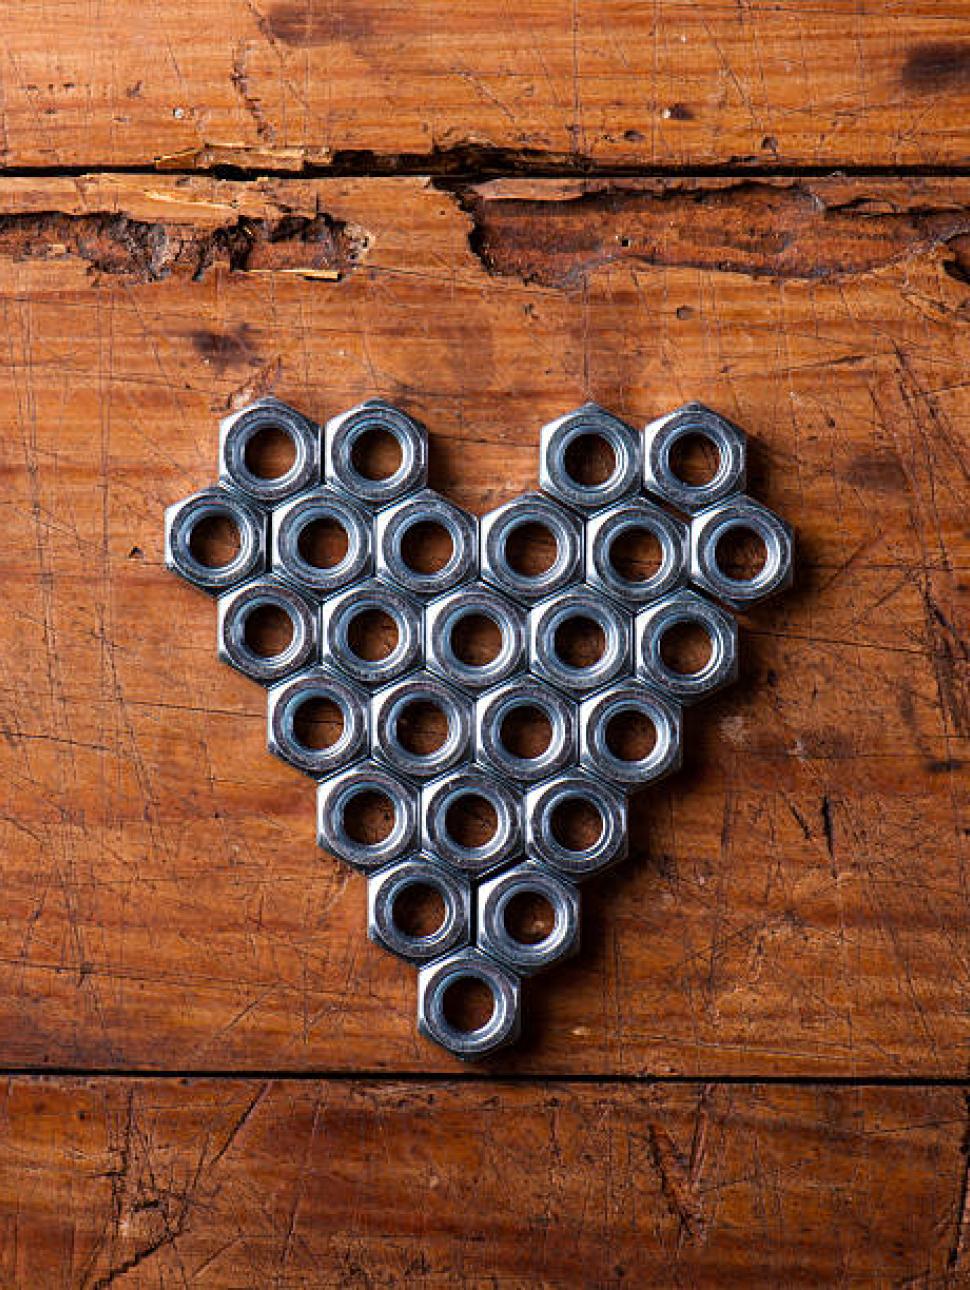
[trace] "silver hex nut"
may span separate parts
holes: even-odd
[[[397,407],[381,399],[371,399],[329,420],[326,424],[324,435],[325,472],[327,482],[346,491],[358,501],[371,508],[384,506],[426,485],[427,479],[427,432],[424,426]],[[373,478],[359,469],[357,455],[368,437],[376,433],[390,435],[396,442],[401,457],[397,468],[384,478]]]
[[[165,513],[165,563],[168,569],[209,595],[222,594],[263,573],[266,567],[266,515],[261,509],[232,488],[215,487],[204,489],[168,507]],[[223,521],[233,530],[237,545],[235,553],[224,563],[207,563],[195,550],[194,541],[201,526],[212,521]]]
[[[252,498],[268,504],[276,504],[320,482],[320,426],[275,397],[265,397],[226,417],[220,423],[220,477],[222,481],[241,490]],[[293,461],[281,474],[269,477],[259,473],[252,463],[253,450],[260,437],[269,434],[286,436],[292,445]]]
[[[374,522],[377,576],[393,581],[415,597],[428,598],[445,594],[476,575],[478,564],[478,523],[475,517],[430,489],[423,489],[379,511]],[[427,570],[414,567],[408,560],[407,538],[421,525],[433,526],[444,532],[450,543],[450,553],[439,567]]]
[[[420,666],[422,655],[423,621],[420,607],[403,592],[377,579],[370,579],[347,588],[323,602],[320,613],[321,656],[325,665],[334,667],[359,684],[370,690],[386,685]],[[386,651],[370,650],[367,656],[360,652],[362,642],[357,639],[360,626],[369,617],[381,618],[390,622],[390,639],[385,642]]]
[[[462,767],[423,786],[421,804],[423,846],[448,866],[475,877],[506,863],[522,850],[520,795],[495,776],[477,767]],[[459,828],[462,820],[475,822],[480,840],[470,840]]]
[[[524,976],[533,974],[574,955],[578,951],[580,935],[580,898],[577,888],[537,865],[524,863],[483,881],[477,890],[477,944],[481,950]],[[519,938],[509,916],[514,900],[523,897],[547,905],[552,913],[551,928],[536,940]]]
[[[745,495],[737,495],[695,514],[691,526],[691,576],[694,583],[734,609],[744,610],[769,596],[788,589],[793,583],[793,531],[787,523],[767,507]],[[765,556],[763,566],[752,576],[739,579],[723,568],[719,555],[719,544],[726,535],[739,532],[753,533],[763,545]]]
[[[580,706],[580,764],[588,771],[628,791],[658,779],[678,769],[682,761],[682,711],[677,702],[640,683],[630,682],[609,687],[586,699]],[[611,722],[632,713],[650,725],[654,736],[652,746],[640,755],[627,757],[617,750],[611,736]]]
[[[631,672],[632,622],[630,615],[611,600],[583,586],[539,603],[529,613],[530,661],[532,673],[576,697],[598,689]],[[575,658],[564,650],[562,636],[572,630],[574,642],[582,645]],[[595,648],[601,638],[602,650]]]
[[[425,655],[428,667],[449,681],[467,691],[478,693],[508,679],[524,666],[526,652],[526,621],[524,608],[485,583],[475,581],[433,601],[425,609]],[[459,645],[461,625],[481,618],[493,624],[499,635],[498,651],[492,656],[469,656]]]
[[[320,782],[317,795],[318,846],[360,871],[369,872],[393,861],[413,850],[417,842],[418,824],[418,807],[417,790],[386,768],[366,759]],[[353,820],[353,807],[364,799],[384,803],[384,814],[379,828],[363,831],[363,822]]]
[[[644,498],[634,498],[589,517],[586,526],[586,580],[589,585],[616,598],[625,606],[634,608],[665,595],[687,580],[689,528],[683,522]],[[646,535],[655,542],[659,551],[659,563],[639,576],[639,571],[619,567],[618,545],[632,534]]]
[[[642,438],[634,429],[594,403],[588,403],[546,425],[541,432],[540,463],[540,484],[543,490],[581,511],[596,510],[636,493],[640,487],[642,466]],[[605,448],[612,460],[605,478],[600,482],[589,484],[576,477],[572,470],[571,451],[584,439],[597,441]]]
[[[692,402],[650,423],[644,431],[644,485],[647,491],[660,497],[684,513],[692,514],[733,493],[744,490],[746,479],[746,437],[743,431],[729,420],[699,402]],[[718,464],[711,478],[702,484],[691,484],[680,478],[673,466],[673,450],[680,441],[698,436],[712,445],[717,455]]]
[[[636,666],[639,677],[648,684],[686,704],[695,702],[734,682],[739,673],[738,628],[734,617],[703,596],[689,590],[680,590],[644,608],[637,614],[634,625]],[[695,626],[706,635],[709,645],[709,658],[695,671],[679,671],[665,660],[663,645],[668,632],[682,625]]]
[[[290,585],[272,577],[257,578],[218,599],[218,655],[220,659],[251,679],[265,685],[276,683],[317,660],[318,646],[317,618],[315,608]],[[267,611],[274,612],[288,623],[289,639],[274,651],[268,652],[253,643],[254,617]]]
[[[445,773],[468,759],[473,735],[471,699],[426,670],[409,675],[376,693],[371,704],[371,727],[372,749],[375,756],[414,780],[426,780]],[[426,751],[415,751],[405,739],[402,727],[420,718],[423,710],[436,713],[444,719],[445,734],[438,746]]]
[[[577,754],[577,714],[575,702],[532,676],[521,676],[483,694],[476,703],[476,751],[479,761],[498,776],[519,783],[532,783],[562,771],[575,763]],[[520,754],[509,741],[509,726],[525,717],[533,724],[536,712],[547,722],[550,734],[547,745],[533,754]]]
[[[370,516],[337,490],[323,487],[302,493],[274,510],[272,517],[272,558],[274,571],[316,596],[328,596],[368,575],[372,564]],[[329,564],[318,562],[312,545],[315,532],[325,525],[334,525],[342,532],[345,542],[345,551],[339,559]]]
[[[623,860],[628,852],[627,804],[625,796],[596,776],[582,771],[573,771],[545,781],[529,789],[524,800],[524,819],[527,855],[571,882],[582,881],[609,868]],[[599,817],[594,830],[576,835],[569,827],[571,814],[579,810],[586,818],[592,813]]]
[[[472,1060],[486,1056],[517,1041],[521,1030],[520,1007],[520,980],[517,974],[474,948],[458,951],[421,968],[418,975],[417,1025],[421,1034],[461,1059]],[[471,1030],[465,1030],[448,1018],[447,996],[453,988],[467,981],[480,983],[488,990],[492,1000],[492,1012],[483,1024]]]
[[[471,938],[472,910],[471,886],[467,879],[447,870],[430,857],[418,854],[392,864],[371,874],[367,879],[368,935],[374,943],[407,962],[418,965],[428,962],[468,944]],[[428,932],[415,932],[401,919],[401,901],[409,894],[429,890],[437,894],[443,907],[443,916],[439,926]]]
[[[367,754],[369,731],[369,696],[348,681],[328,670],[317,667],[302,672],[271,688],[268,696],[267,735],[269,751],[297,769],[318,779],[337,772]],[[300,718],[311,705],[324,703],[333,705],[339,715],[340,731],[331,742],[308,743],[303,736]]]
[[[515,498],[485,515],[480,522],[480,565],[482,577],[507,595],[526,604],[532,604],[583,579],[583,545],[581,521],[577,515],[551,498],[538,493],[528,493]],[[551,563],[540,572],[522,571],[517,567],[509,548],[514,534],[532,525],[550,534],[554,551]]]

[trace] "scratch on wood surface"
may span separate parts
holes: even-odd
[[[698,1101],[689,1156],[685,1159],[667,1131],[657,1120],[649,1125],[649,1139],[652,1157],[660,1178],[662,1191],[672,1214],[678,1222],[678,1248],[684,1243],[699,1240],[706,1234],[707,1222],[700,1187],[706,1162],[710,1116],[710,1100],[713,1094],[713,1086],[707,1084],[701,1091]]]
[[[962,1161],[957,1192],[956,1219],[956,1231],[948,1259],[948,1266],[952,1272],[959,1272],[964,1264],[970,1233],[970,1093],[966,1097],[966,1106],[967,1116],[961,1148]]]

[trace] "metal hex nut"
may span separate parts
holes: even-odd
[[[629,615],[610,600],[585,589],[580,589],[541,602],[530,611],[529,624],[531,669],[538,676],[572,695],[589,693],[631,672],[632,621]],[[568,622],[588,621],[598,626],[603,635],[604,647],[602,654],[585,666],[574,666],[561,656],[557,634]]]
[[[458,1057],[467,1060],[483,1057],[515,1042],[520,1035],[520,980],[515,973],[474,948],[459,951],[420,969],[418,975],[417,1023],[420,1033]],[[445,998],[450,988],[463,980],[472,980],[484,984],[492,996],[494,1010],[485,1024],[473,1030],[463,1030],[452,1024],[446,1016]]]
[[[467,880],[446,870],[429,857],[417,855],[381,869],[369,876],[367,882],[368,908],[368,935],[374,943],[412,964],[423,964],[467,944],[470,940],[472,911],[471,888]],[[444,917],[439,927],[426,935],[413,935],[400,926],[395,916],[396,906],[402,895],[416,888],[430,888],[438,893],[444,906]]]
[[[400,857],[414,848],[417,838],[417,791],[385,768],[366,759],[319,783],[317,797],[318,845],[361,872],[370,872]],[[354,800],[374,793],[387,800],[390,806],[391,823],[386,835],[378,839],[361,841],[348,831],[347,813]]]
[[[524,976],[533,974],[575,954],[579,949],[580,926],[580,900],[578,890],[549,872],[530,864],[522,864],[484,881],[477,891],[477,943],[480,949]],[[548,935],[534,943],[517,939],[509,929],[507,915],[511,902],[520,895],[537,896],[548,904],[553,912],[553,926]]]
[[[420,608],[402,592],[379,580],[371,579],[348,588],[323,602],[321,609],[321,650],[323,662],[338,669],[369,690],[386,685],[420,665],[422,654],[422,618]],[[386,614],[393,623],[396,633],[395,644],[385,656],[377,659],[364,658],[353,649],[353,622],[371,611]]]
[[[577,516],[550,498],[534,492],[513,499],[484,516],[480,522],[481,544],[480,565],[483,578],[510,596],[527,604],[532,604],[583,578],[583,547],[581,523]],[[534,523],[552,534],[556,547],[556,555],[550,567],[538,574],[523,574],[513,567],[508,556],[508,540],[516,530]]]
[[[650,423],[645,429],[644,484],[647,491],[658,495],[683,512],[692,514],[745,487],[746,475],[746,438],[742,430],[724,417],[698,402],[692,402]],[[689,436],[700,436],[710,441],[717,450],[719,461],[713,477],[703,484],[695,485],[683,481],[674,471],[671,460],[674,444]]]
[[[588,698],[580,705],[580,764],[590,772],[626,789],[631,790],[679,769],[682,759],[682,712],[679,704],[642,684],[628,683],[611,687]],[[616,716],[629,712],[641,714],[652,725],[655,735],[654,745],[644,757],[629,760],[616,755],[609,745],[609,724]]]
[[[318,483],[320,479],[320,427],[288,405],[273,397],[266,397],[224,418],[220,423],[220,479],[237,487],[253,498],[269,504],[278,503]],[[248,449],[256,436],[268,430],[281,431],[290,439],[294,452],[293,464],[278,477],[263,477],[252,470],[248,462]]]
[[[741,494],[698,513],[691,523],[691,577],[696,584],[733,608],[743,610],[771,595],[790,588],[793,580],[793,532],[789,525],[767,507]],[[718,543],[727,533],[738,530],[753,531],[764,544],[766,558],[763,567],[750,579],[736,579],[723,570],[718,559]]]
[[[468,691],[480,692],[506,680],[519,670],[525,660],[526,644],[525,614],[522,606],[481,582],[474,582],[431,602],[425,610],[425,654],[428,666],[446,679]],[[498,628],[501,643],[495,657],[480,664],[467,662],[457,655],[454,640],[455,632],[460,623],[477,616],[488,619]]]
[[[259,507],[247,502],[241,494],[227,488],[214,487],[202,490],[168,507],[165,513],[165,564],[169,569],[208,594],[224,593],[266,570],[266,517]],[[208,565],[199,560],[192,549],[193,535],[200,524],[211,519],[224,519],[234,526],[238,537],[238,552],[224,565]]]
[[[478,524],[476,518],[430,489],[424,489],[379,512],[375,521],[376,564],[378,576],[391,580],[415,596],[430,597],[441,595],[473,577],[477,571],[478,557]],[[451,554],[442,567],[432,572],[420,572],[406,561],[404,545],[408,532],[420,524],[433,524],[445,530],[451,541]]]
[[[444,863],[464,873],[476,876],[495,868],[520,852],[522,841],[520,797],[500,780],[475,767],[460,769],[423,787],[421,804],[423,845]],[[475,845],[465,845],[453,836],[449,826],[449,812],[464,801],[470,810],[474,801],[484,801],[490,806],[495,818],[495,831],[485,842]]]
[[[476,751],[481,762],[501,777],[522,783],[532,783],[560,772],[575,762],[577,753],[576,710],[574,702],[533,677],[523,676],[483,694],[476,704]],[[514,712],[533,708],[540,710],[550,723],[551,737],[547,747],[536,756],[522,758],[505,745],[503,729],[505,721]]]
[[[253,580],[218,599],[218,655],[221,660],[255,681],[268,685],[281,680],[316,660],[318,641],[317,620],[314,608],[291,586],[272,577]],[[273,655],[265,655],[252,649],[247,639],[247,626],[252,613],[265,608],[279,609],[288,618],[291,629],[291,639],[284,649]]]
[[[298,674],[270,689],[268,699],[268,750],[297,769],[318,779],[334,773],[365,755],[368,749],[369,719],[368,695],[332,672],[317,667]],[[315,700],[327,700],[334,704],[340,713],[343,724],[341,734],[332,744],[321,747],[308,746],[298,737],[296,723],[301,707]]]
[[[680,590],[641,610],[636,617],[634,626],[637,675],[649,684],[687,704],[694,702],[730,684],[737,679],[739,668],[737,623],[732,616],[704,597],[690,590]],[[662,655],[662,641],[667,632],[679,624],[696,624],[706,633],[710,642],[710,656],[706,664],[696,672],[682,673],[668,666]]]
[[[625,859],[628,850],[627,806],[624,796],[595,776],[577,771],[545,781],[530,789],[525,795],[524,814],[527,855],[571,881],[581,881]],[[557,832],[555,816],[558,809],[571,803],[592,805],[600,817],[600,834],[586,847],[576,849],[563,842]]]
[[[405,775],[418,780],[429,779],[447,772],[466,759],[472,742],[472,713],[470,699],[429,672],[417,672],[374,694],[371,709],[372,746],[374,754]],[[401,740],[400,723],[409,708],[421,704],[427,704],[443,714],[447,724],[447,734],[439,747],[427,753],[415,753]]]
[[[324,487],[303,493],[276,509],[272,517],[272,556],[274,571],[316,595],[329,595],[367,575],[371,566],[371,537],[369,516],[336,490]],[[312,563],[305,558],[301,540],[311,525],[323,521],[331,521],[341,528],[346,538],[347,551],[339,561],[328,567]]]
[[[642,437],[632,428],[594,403],[587,404],[559,418],[545,426],[541,433],[540,464],[540,484],[542,489],[568,504],[585,511],[599,509],[637,492],[640,486],[642,466]],[[576,479],[569,471],[568,448],[583,437],[596,438],[604,442],[612,452],[613,467],[608,477],[600,483],[587,485]]]
[[[427,431],[421,424],[397,407],[381,399],[371,399],[326,422],[324,438],[326,481],[347,491],[358,501],[375,508],[386,505],[425,485],[427,480]],[[386,432],[394,438],[400,450],[400,464],[392,474],[384,478],[370,478],[357,469],[354,459],[354,449],[365,436],[375,431]]]
[[[617,598],[626,606],[643,604],[664,595],[673,590],[685,580],[688,566],[688,528],[683,522],[645,499],[632,499],[590,517],[586,526],[586,579],[588,584]],[[622,536],[633,530],[652,534],[660,549],[660,562],[656,570],[644,578],[635,580],[627,578],[618,572],[612,556],[614,545]]]

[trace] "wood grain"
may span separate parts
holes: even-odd
[[[820,0],[798,6],[767,0],[655,0],[526,0],[522,3],[376,0],[328,5],[319,0],[208,0],[203,9],[169,0],[119,0],[98,14],[72,0],[26,0],[0,12],[0,46],[4,51],[0,105],[0,160],[5,167],[169,166],[186,169],[225,166],[294,171],[306,165],[388,168],[706,166],[967,165],[966,120],[970,102],[970,48],[965,0]]]
[[[264,752],[262,693],[215,661],[212,605],[161,569],[162,508],[212,478],[219,413],[269,388],[321,419],[370,393],[398,400],[432,427],[432,482],[479,512],[534,483],[539,425],[590,396],[638,423],[695,396],[735,417],[753,436],[753,491],[795,523],[800,549],[797,591],[745,620],[743,685],[690,715],[686,771],[641,799],[632,828],[632,862],[588,892],[583,955],[529,989],[527,1044],[501,1064],[520,1071],[963,1077],[966,1073],[968,655],[967,407],[969,182],[844,179],[760,182],[499,183],[459,192],[423,179],[227,182],[198,178],[106,176],[0,183],[0,472],[4,523],[0,775],[0,1024],[6,1065],[217,1070],[452,1070],[450,1061],[414,1036],[412,973],[365,940],[362,883],[314,847],[312,785]]]
[[[956,1089],[798,1089],[722,1087],[546,1087],[451,1084],[11,1080],[0,1103],[0,1277],[5,1285],[104,1287],[109,1285],[511,1287],[731,1286],[958,1286],[966,1283],[965,1095]]]

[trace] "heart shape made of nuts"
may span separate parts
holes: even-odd
[[[320,425],[275,398],[265,398],[225,418],[220,426],[219,481],[165,511],[165,557],[168,568],[217,600],[219,658],[268,689],[268,747],[279,758],[317,782],[317,834],[319,845],[367,876],[368,935],[376,944],[417,967],[419,1031],[460,1058],[477,1058],[515,1041],[520,1033],[521,980],[578,951],[581,883],[626,857],[628,796],[681,764],[682,709],[737,679],[739,631],[733,614],[792,584],[793,536],[787,523],[746,494],[746,437],[738,427],[700,403],[690,403],[638,430],[590,403],[543,427],[538,487],[478,519],[427,487],[428,437],[423,425],[387,401],[372,399]],[[468,981],[485,987],[492,1003],[483,1020],[469,1026],[453,1016],[452,991]],[[703,481],[687,480],[676,458],[687,442],[700,440],[717,462]],[[690,667],[671,659],[667,645],[683,629],[701,633],[707,658]],[[755,535],[761,566],[738,573],[725,557],[725,539]],[[496,645],[486,658],[462,648],[462,632],[472,619],[489,623]],[[391,471],[370,470],[361,454],[374,435],[385,436],[398,455]],[[516,556],[516,544],[538,531],[551,541],[548,564],[540,570]],[[386,808],[386,826],[378,837],[354,824],[354,808],[375,797]],[[414,557],[415,540],[430,525],[444,535],[449,553],[435,563]],[[380,615],[392,640],[379,656],[361,645],[360,624],[370,615]],[[433,894],[440,913],[434,927],[417,926],[404,915],[416,892]],[[289,457],[281,471],[261,469],[256,448],[267,435],[283,440]],[[432,748],[407,736],[418,711],[436,713],[441,736]],[[523,901],[538,902],[546,916],[539,930],[517,928],[512,914]],[[307,714],[317,705],[335,714],[333,739],[308,734]],[[578,843],[563,825],[572,808],[592,813],[596,827]],[[545,744],[524,749],[513,737],[522,721],[543,726]],[[229,529],[231,550],[213,554],[202,541],[214,524]],[[487,831],[471,838],[459,825],[462,810],[488,817]],[[284,627],[270,643],[254,636],[253,625],[269,613]],[[337,557],[322,556],[314,539],[326,528],[340,535]],[[593,478],[576,464],[592,444],[605,465]],[[658,555],[649,565],[622,554],[646,539]],[[633,720],[651,736],[630,749],[621,732]],[[569,647],[569,632],[585,646],[579,657]]]

